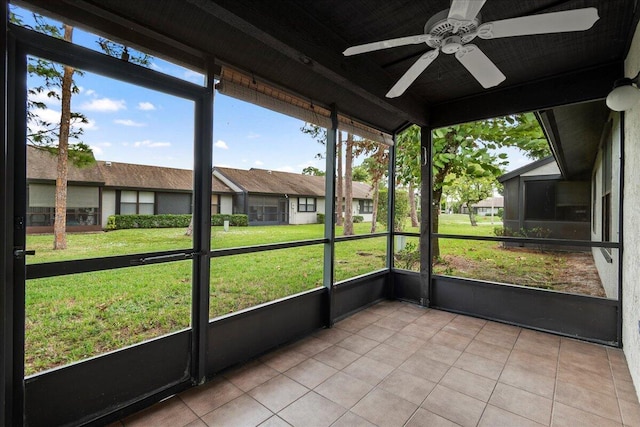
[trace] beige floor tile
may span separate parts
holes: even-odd
[[[351,318],[366,325],[369,325],[381,319],[382,317],[380,314],[375,314],[372,310],[368,309],[367,310],[363,310],[357,313],[350,317]]]
[[[557,377],[559,381],[563,381],[581,387],[594,391],[608,394],[615,395],[615,388],[612,376],[604,376],[595,374],[591,371],[584,369],[580,366],[576,365],[569,365],[563,364],[559,366]]]
[[[410,323],[400,331],[403,334],[415,337],[420,339],[426,341],[433,337],[440,329],[426,325],[422,325],[417,323]]]
[[[278,371],[258,361],[247,363],[247,364],[227,373],[224,375],[229,381],[242,390],[246,392],[280,374]]]
[[[272,412],[267,409],[251,397],[245,394],[241,396],[200,418],[210,427],[217,426],[254,426],[258,425],[272,416]]]
[[[376,426],[363,418],[349,411],[348,411],[337,420],[331,427],[376,427]]]
[[[407,324],[412,322],[419,317],[424,313],[421,311],[414,312],[406,310],[402,308],[390,315],[389,318],[396,319],[406,322]]]
[[[349,409],[353,406],[368,393],[372,390],[374,386],[342,372],[338,372],[314,389],[317,393],[346,408]]]
[[[546,426],[549,424],[540,424],[505,410],[489,404],[486,408],[478,425],[478,427],[534,427]]]
[[[394,369],[391,366],[364,356],[343,369],[343,372],[359,379],[371,385],[376,385],[384,379]]]
[[[619,404],[621,412],[623,424],[626,426],[640,427],[640,404],[636,403],[628,402],[620,399]]]
[[[376,425],[383,426],[402,426],[412,415],[418,407],[418,406],[382,389],[376,388],[368,394],[351,409],[352,412],[366,419]]]
[[[406,425],[406,427],[426,427],[424,426],[433,427],[459,427],[459,424],[457,424],[423,408],[419,408],[412,417]]]
[[[386,344],[394,347],[400,349],[406,349],[415,351],[424,345],[427,341],[416,337],[398,332],[393,335],[384,342]]]
[[[339,328],[325,328],[313,334],[313,336],[324,341],[326,341],[332,344],[336,344],[337,342],[341,341],[351,335],[352,333]]]
[[[346,412],[345,408],[312,391],[299,399],[277,414],[288,423],[295,427],[326,427],[330,425]]]
[[[290,427],[290,425],[279,417],[275,415],[274,415],[259,425],[259,427]]]
[[[244,392],[224,378],[218,378],[206,384],[187,390],[179,395],[182,400],[187,404],[196,415],[201,416],[240,396]]]
[[[442,379],[439,384],[443,385],[449,388],[475,398],[484,402],[488,401],[496,385],[496,381],[467,371],[452,367],[445,375]]]
[[[571,406],[612,420],[617,422],[621,422],[621,417],[617,399],[613,396],[607,395],[582,388],[562,381],[557,381],[555,400]]]
[[[359,335],[353,335],[348,337],[336,344],[341,347],[361,355],[365,354],[377,346],[380,342],[367,338],[363,337]]]
[[[427,326],[431,328],[441,329],[455,318],[456,315],[450,313],[433,310],[429,310],[423,315],[415,320],[414,323],[417,324]]]
[[[299,341],[291,346],[290,348],[307,356],[312,356],[318,353],[332,345],[329,342],[310,336]]]
[[[133,415],[123,420],[123,424],[127,427],[149,426],[151,425],[159,427],[182,427],[198,418],[196,414],[178,397],[174,397],[157,404],[151,407],[146,410]]]
[[[465,350],[466,348],[472,340],[472,337],[467,336],[452,332],[443,329],[435,334],[429,341],[433,343],[438,344],[452,348],[461,351]]]
[[[437,384],[401,370],[396,370],[386,377],[378,386],[378,387],[394,394],[404,399],[417,405],[420,405]]]
[[[283,375],[280,375],[252,389],[248,394],[263,405],[268,409],[275,413],[279,411],[308,392],[310,390],[305,387]]]
[[[398,367],[408,359],[415,351],[408,349],[399,349],[383,343],[366,353],[365,356],[389,365],[394,367]]]
[[[494,380],[498,379],[504,366],[502,363],[469,353],[465,352],[458,359],[454,365],[456,367]]]
[[[499,381],[500,382],[541,396],[549,399],[553,399],[556,380],[552,377],[540,375],[522,367],[507,365],[502,372]]]
[[[207,427],[207,424],[201,419],[199,418],[185,425],[184,427]]]
[[[465,352],[471,353],[482,357],[502,363],[506,362],[512,350],[502,347],[480,341],[473,339],[465,349]]]
[[[361,357],[359,354],[338,346],[334,345],[315,355],[313,358],[334,368],[339,370],[344,368],[354,361]]]
[[[554,405],[551,427],[574,427],[578,426],[585,427],[622,427],[622,424],[599,416],[561,403],[556,401]]]
[[[550,358],[536,355],[519,350],[514,349],[511,353],[507,362],[507,366],[512,366],[528,370],[537,374],[555,378],[557,373],[558,365],[556,357]]]
[[[285,348],[270,353],[260,358],[260,361],[279,372],[283,372],[304,361],[308,358],[308,356],[290,348]]]
[[[480,419],[486,405],[484,402],[450,389],[441,385],[437,385],[424,402],[421,407],[465,427],[476,426]]]
[[[636,393],[636,390],[632,381],[630,379],[629,381],[619,380],[615,379],[614,382],[618,399],[623,400],[634,403],[638,401],[638,397]]]
[[[374,325],[386,328],[394,331],[398,331],[405,327],[410,322],[399,319],[395,317],[385,317],[373,323]],[[396,313],[404,313],[399,311]]]
[[[284,375],[311,389],[315,388],[317,386],[333,375],[338,371],[334,368],[327,365],[314,359],[309,359],[285,372]]]
[[[449,365],[434,360],[422,354],[415,353],[402,364],[398,369],[411,374],[436,383],[443,377],[450,367]]]
[[[394,334],[394,331],[377,325],[378,324],[373,324],[364,328],[357,333],[360,336],[373,340],[377,341],[379,343],[383,342]]]
[[[439,344],[433,341],[438,335],[435,335],[433,339],[426,344],[420,349],[416,352],[426,356],[432,359],[449,365],[453,365],[462,353],[462,351],[446,345]]]
[[[352,318],[354,317],[350,317],[335,323],[334,327],[346,331],[350,333],[355,333],[365,327],[369,324],[362,322]]]
[[[548,425],[550,424],[553,401],[543,397],[502,383],[498,383],[489,401],[490,404],[515,414],[534,421],[541,424]]]
[[[559,349],[559,341],[549,343],[536,337],[523,338],[522,332],[514,346],[514,350],[522,351],[539,356],[554,359],[558,357]]]
[[[509,349],[512,349],[517,339],[517,335],[516,331],[508,333],[503,332],[499,329],[495,329],[495,327],[491,327],[492,323],[488,323],[474,338],[476,340],[495,345]]]

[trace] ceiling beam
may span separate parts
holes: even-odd
[[[605,98],[611,89],[614,81],[623,76],[623,61],[618,61],[579,71],[530,82],[523,85],[509,87],[499,90],[488,91],[482,94],[439,104],[432,107],[430,117],[431,128],[436,128],[510,114],[528,112],[546,109],[561,105],[572,104]]]

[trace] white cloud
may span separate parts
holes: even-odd
[[[152,61],[149,63],[149,67],[154,70],[160,72],[164,72],[164,68],[158,65],[156,62]]]
[[[155,105],[150,102],[139,102],[137,107],[139,110],[148,111],[156,110],[156,109]]]
[[[94,156],[100,156],[104,154],[104,153],[103,149],[99,146],[95,145],[90,145],[90,147],[94,154]]]
[[[53,89],[51,90],[46,90],[39,92],[34,93],[30,93],[28,97],[30,101],[38,102],[60,105],[60,100],[55,98],[55,96],[49,97],[48,94],[52,92],[60,96],[60,89]]]
[[[113,123],[118,124],[125,126],[132,127],[144,127],[148,125],[146,123],[136,122],[132,120],[128,119],[117,119],[113,121],[115,122]]]
[[[85,102],[85,103],[81,105],[81,108],[88,111],[101,112],[115,112],[121,110],[126,109],[126,101],[121,99],[122,100],[115,100],[108,98],[96,98],[89,102]]]
[[[144,140],[142,141],[137,141],[133,143],[134,148],[135,147],[147,147],[151,148],[166,147],[171,146],[171,142],[161,142],[149,140]]]
[[[219,140],[214,143],[214,147],[227,150],[228,149],[229,149],[228,145],[223,140]]]
[[[200,73],[190,70],[185,70],[183,74],[183,78],[188,81],[199,84],[202,84],[204,80],[204,76]]]
[[[84,94],[88,95],[86,96],[91,96],[96,94],[95,90],[91,89],[86,90],[84,93]]]
[[[257,160],[253,163],[257,166],[260,166],[264,165],[264,162],[260,161],[261,160]]]
[[[275,169],[276,171],[287,172],[294,172],[294,168],[293,168],[290,166],[283,166],[276,169]]]
[[[253,139],[260,138],[261,135],[253,132],[250,132],[247,136],[246,138],[249,139]]]

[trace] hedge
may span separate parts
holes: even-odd
[[[161,215],[113,215],[109,216],[106,227],[107,230],[139,228],[185,228],[189,226],[191,219],[191,214],[185,214],[178,215],[170,214],[163,214]],[[214,214],[211,218],[212,225],[222,226],[225,220],[229,220],[230,225],[235,226],[248,226],[248,219],[247,215],[235,214],[236,215],[218,214]]]

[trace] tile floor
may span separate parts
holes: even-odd
[[[352,426],[640,426],[640,407],[622,351],[501,324],[399,302],[382,302],[298,342],[268,354],[203,385],[173,397],[113,425],[121,426]]]

